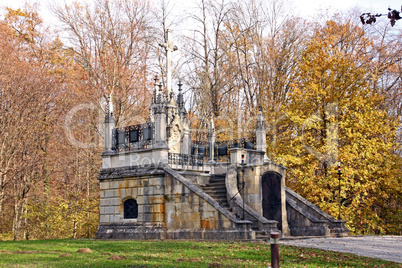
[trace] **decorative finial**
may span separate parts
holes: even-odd
[[[159,79],[157,75],[155,75],[154,82],[155,82],[154,85],[153,98],[153,102],[156,103],[157,99],[157,86]]]
[[[111,116],[113,115],[114,111],[112,97],[112,93],[111,93],[108,98],[108,103],[109,101],[108,106],[109,106],[108,109]]]
[[[264,120],[262,112],[262,107],[263,106],[259,105],[259,112],[257,118],[257,129],[260,130],[264,129]]]
[[[178,87],[179,85],[179,89],[177,89],[181,92],[182,91],[182,87],[183,83],[182,85],[181,80],[179,80]]]
[[[184,102],[182,90],[182,85],[183,85],[179,79],[178,87],[179,85],[179,92],[177,97],[177,101],[179,108],[183,108],[184,106]]]
[[[211,117],[210,122],[210,123],[209,127],[210,131],[214,131],[215,129],[214,124],[213,117]]]

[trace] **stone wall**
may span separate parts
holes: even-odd
[[[335,219],[293,191],[286,187],[287,216],[290,229],[290,235],[295,236],[347,236],[349,232],[345,225],[345,221]]]
[[[255,233],[251,229],[251,222],[238,220],[192,182],[169,168],[164,172],[158,168],[153,175],[143,175],[150,172],[144,169],[120,169],[102,170],[100,177],[100,225],[95,238],[104,239],[216,239],[222,240],[243,239],[255,239]],[[130,198],[134,198],[138,205],[138,219],[124,219],[123,203]]]
[[[245,193],[245,203],[260,215],[263,216],[262,199],[262,182],[261,184],[262,176],[267,172],[274,172],[280,174],[281,178],[281,199],[282,203],[281,207],[282,213],[282,228],[281,232],[285,235],[289,235],[289,230],[287,222],[286,202],[285,185],[286,169],[282,166],[279,165],[272,162],[266,162],[263,164],[249,164],[244,167]],[[241,187],[240,183],[242,182],[243,170],[241,166],[237,165],[236,169],[238,178],[238,184],[237,186],[239,190]],[[228,184],[227,187],[231,187]],[[237,198],[241,200],[241,197]]]
[[[227,217],[221,214],[211,205],[177,180],[170,175],[165,178],[165,196],[166,218],[167,230],[178,229],[227,229],[235,227]]]
[[[157,176],[137,177],[113,179],[104,180],[100,182],[100,223],[108,223],[112,222],[121,223],[133,222],[156,223],[163,223],[165,210],[164,205],[164,177],[156,175]],[[138,219],[124,219],[123,202],[130,198],[134,198],[138,204]]]

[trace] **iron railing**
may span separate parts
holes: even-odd
[[[251,149],[256,150],[256,141],[254,137],[252,138],[247,138],[237,139],[229,141],[223,141],[215,142],[214,147],[214,160],[217,162],[230,162],[230,149],[237,148]],[[202,156],[208,158],[210,155],[210,147],[208,142],[196,141],[192,141],[191,151],[191,155],[195,155]]]
[[[208,159],[204,156],[200,155],[192,155],[173,153],[169,153],[168,156],[168,163],[171,165],[181,166],[182,168],[195,167],[202,167],[207,160]]]
[[[155,128],[153,122],[147,122],[147,123],[118,128],[115,129],[113,137],[114,150],[117,152],[132,151],[143,149],[151,149],[155,139]]]

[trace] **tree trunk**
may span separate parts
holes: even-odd
[[[76,239],[77,233],[77,212],[75,211],[74,217],[73,232],[73,239]]]
[[[14,236],[13,240],[15,241],[18,240],[19,228],[20,228],[19,213],[18,198],[15,198],[14,207],[14,211],[13,228],[13,232]]]

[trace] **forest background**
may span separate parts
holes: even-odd
[[[103,125],[107,96],[113,96],[117,126],[143,123],[147,118],[156,76],[164,83],[165,63],[164,51],[158,44],[164,42],[166,28],[182,29],[173,35],[180,52],[174,61],[173,81],[182,81],[194,139],[201,139],[206,135],[209,119],[214,118],[218,140],[227,140],[252,135],[258,110],[262,108],[267,134],[267,154],[270,159],[288,167],[286,185],[336,218],[338,214],[338,186],[337,163],[342,162],[341,212],[353,234],[402,234],[402,173],[401,128],[402,96],[401,27],[391,27],[388,18],[371,25],[362,25],[358,16],[365,11],[355,10],[329,16],[321,13],[316,19],[307,21],[289,12],[287,1],[227,1],[199,0],[196,7],[179,17],[171,15],[171,3],[166,1],[150,2],[143,0],[94,0],[91,4],[74,3],[67,6],[53,6],[52,10],[62,24],[51,28],[43,22],[35,4],[19,9],[4,8],[0,22],[0,218],[0,239],[36,239],[93,237],[97,229],[99,197],[97,176],[100,170],[103,147]]]

